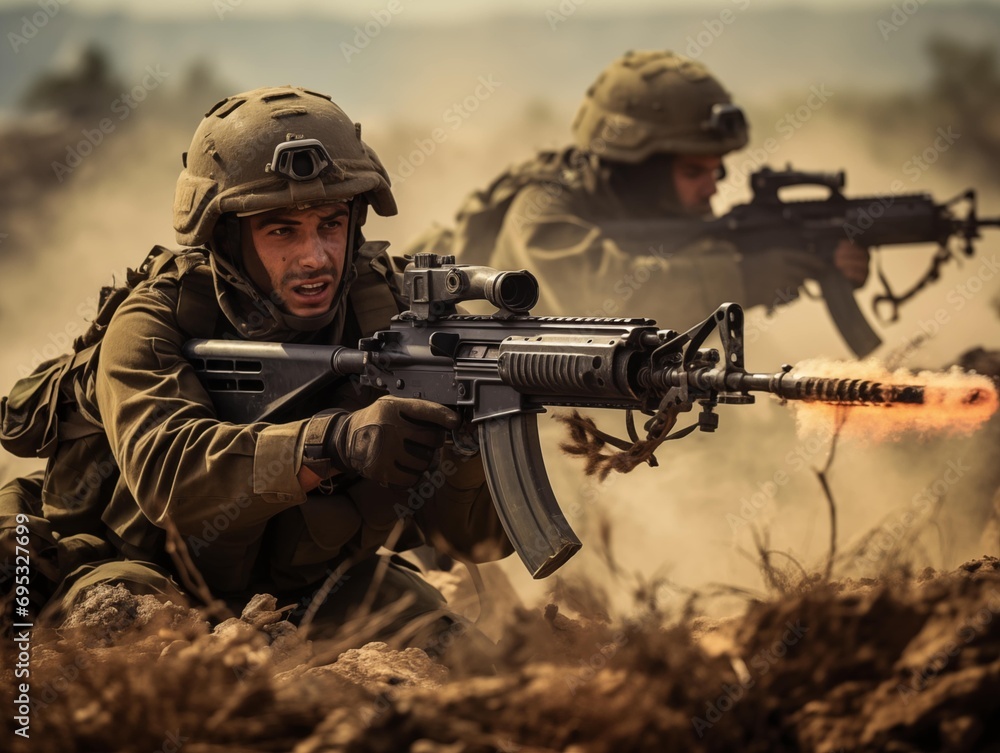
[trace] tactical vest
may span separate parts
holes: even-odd
[[[532,159],[509,168],[484,189],[473,192],[466,200],[456,215],[455,229],[437,227],[427,232],[407,248],[407,256],[422,251],[457,255],[461,264],[488,265],[505,218],[514,200],[520,191],[529,185],[550,184],[554,186],[595,185],[597,179],[588,155],[573,147],[559,151],[541,151]]]
[[[125,285],[102,287],[98,314],[85,333],[74,341],[72,352],[45,362],[15,384],[9,395],[0,399],[0,445],[16,456],[47,458],[41,499],[44,516],[61,537],[86,532],[102,538],[107,530],[100,519],[120,476],[97,408],[94,387],[101,342],[114,313],[137,285],[152,278],[171,278],[179,280],[178,321],[181,331],[191,339],[214,337],[222,313],[217,302],[211,272],[204,249],[176,251],[156,245],[137,270],[128,269]],[[384,243],[368,243],[358,251],[358,274],[349,292],[349,306],[364,337],[381,328],[400,310],[389,283],[394,271]]]

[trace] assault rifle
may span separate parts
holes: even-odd
[[[684,333],[658,328],[650,319],[531,317],[528,313],[539,297],[537,282],[530,273],[456,264],[453,257],[421,252],[403,271],[402,284],[410,309],[392,319],[389,327],[360,342],[358,348],[227,340],[192,340],[184,351],[208,391],[222,420],[244,423],[273,420],[300,399],[343,377],[357,376],[361,383],[397,396],[429,400],[456,409],[465,421],[452,437],[457,450],[473,454],[481,449],[489,487],[505,530],[527,568],[536,579],[553,573],[582,546],[559,508],[545,471],[535,420],[547,406],[628,409],[631,443],[610,438],[591,424],[593,435],[620,448],[618,455],[602,457],[623,471],[643,461],[655,464],[652,453],[661,442],[699,430],[711,432],[718,426],[717,404],[753,404],[755,392],[767,392],[788,400],[812,400],[851,405],[924,402],[922,387],[900,387],[859,380],[795,377],[787,366],[775,374],[749,374],[744,367],[743,311],[738,304],[726,303],[702,323]],[[456,303],[484,299],[498,308],[491,317],[457,314]],[[670,435],[679,414],[697,403],[702,407],[697,422]],[[635,409],[649,416],[640,439],[631,419]],[[701,347],[712,331],[718,331],[723,351]]]
[[[895,193],[848,198],[844,197],[845,173],[804,172],[790,168],[780,172],[766,166],[751,175],[752,200],[732,208],[727,215],[697,223],[668,220],[663,234],[672,236],[669,245],[679,247],[708,236],[731,242],[746,255],[778,247],[804,250],[829,261],[829,273],[817,281],[830,314],[847,345],[862,358],[882,343],[858,307],[851,284],[833,266],[834,250],[845,239],[866,247],[924,243],[938,243],[939,249],[925,275],[901,296],[894,293],[885,275],[878,272],[884,291],[873,299],[874,315],[884,321],[897,321],[899,307],[940,276],[940,267],[954,256],[948,246],[953,237],[962,241],[964,256],[971,256],[981,227],[1000,227],[1000,218],[981,219],[977,215],[975,190],[970,189],[946,203],[937,203],[929,193]],[[826,199],[786,202],[779,197],[780,190],[796,186],[818,186],[830,190]],[[957,215],[953,209],[963,202],[966,206],[964,217]]]

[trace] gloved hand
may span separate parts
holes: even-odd
[[[846,240],[842,240],[835,249],[833,262],[835,267],[848,279],[855,288],[860,288],[865,284],[869,271],[870,254],[868,249]]]
[[[817,255],[791,249],[777,248],[758,253],[744,254],[741,265],[745,293],[743,302],[746,307],[758,305],[773,307],[795,300],[799,294],[799,289],[806,279],[817,280],[831,272],[831,266]],[[861,287],[867,280],[869,257],[868,249],[845,240],[840,242],[834,252],[833,267],[847,278],[854,287]]]
[[[397,489],[406,489],[414,485],[433,462],[434,454],[445,442],[446,430],[458,428],[459,415],[445,406],[422,400],[383,396],[366,408],[336,416],[332,421],[324,443],[324,449],[334,466],[343,472],[353,471],[382,485]]]
[[[798,299],[800,288],[806,279],[817,279],[830,272],[830,266],[815,255],[791,249],[777,248],[760,252],[744,254],[741,262],[744,290],[744,300],[740,302],[749,308],[758,305],[764,305],[770,308]]]

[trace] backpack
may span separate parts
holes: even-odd
[[[566,185],[577,180],[586,159],[578,150],[572,148],[561,151],[542,151],[535,158],[507,169],[488,186],[469,195],[456,215],[455,229],[434,226],[412,242],[406,251],[407,256],[424,251],[442,254],[455,254],[461,264],[488,265],[505,218],[515,198],[524,187],[534,184]]]
[[[137,269],[127,269],[125,285],[101,287],[97,315],[85,332],[74,340],[71,352],[39,364],[32,373],[16,382],[9,395],[0,399],[0,445],[14,456],[47,458],[41,493],[43,515],[60,535],[88,533],[100,536],[102,531],[101,515],[117,483],[119,472],[92,396],[100,343],[115,312],[137,285],[160,275],[172,275],[180,279],[181,291],[177,315],[183,329],[194,337],[212,337],[215,327],[218,309],[206,254],[197,250],[175,251],[156,245]]]

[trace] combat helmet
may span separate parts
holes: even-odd
[[[377,156],[361,139],[361,130],[329,96],[298,87],[284,86],[257,89],[226,98],[210,109],[197,128],[177,182],[173,207],[173,222],[178,242],[188,246],[207,246],[219,304],[229,320],[248,338],[268,338],[283,332],[320,329],[342,316],[348,288],[358,272],[353,268],[355,248],[364,241],[360,231],[369,206],[384,217],[398,213],[387,173]],[[304,208],[331,202],[347,202],[350,206],[345,272],[330,312],[316,317],[297,317],[282,310],[280,302],[264,294],[251,281],[242,263],[239,217],[286,207]]]
[[[655,153],[722,155],[745,146],[748,140],[748,126],[743,111],[733,103],[729,94],[701,63],[667,51],[630,51],[607,67],[589,89],[572,125],[573,137],[580,148],[610,161],[640,163]]]
[[[195,132],[190,149],[183,156],[184,168],[177,183],[172,213],[178,242],[190,246],[209,244],[217,221],[225,212],[244,214],[291,206],[304,206],[362,196],[379,215],[393,216],[397,211],[386,171],[376,155],[361,139],[361,129],[328,96],[294,86],[261,88],[224,99],[211,108]]]

